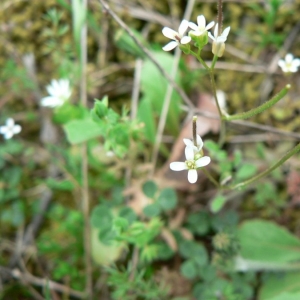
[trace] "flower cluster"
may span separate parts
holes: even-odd
[[[184,142],[186,146],[185,149],[185,153],[186,161],[184,162],[172,162],[170,165],[170,169],[174,171],[177,171],[188,170],[188,181],[191,183],[195,183],[197,180],[198,176],[197,172],[197,168],[200,168],[206,166],[210,163],[211,159],[207,156],[203,156],[203,142],[200,136],[198,134],[197,137],[196,146],[191,140],[187,139],[183,139]]]
[[[290,54],[286,54],[285,59],[280,59],[278,62],[278,64],[281,68],[283,72],[288,73],[293,73],[297,72],[299,67],[300,67],[300,59],[296,58],[291,54],[289,53]]]
[[[184,51],[189,49],[189,43],[193,40],[197,47],[201,48],[208,43],[208,37],[212,38],[213,44],[212,53],[220,58],[223,55],[225,47],[225,43],[231,27],[227,27],[219,36],[218,29],[218,23],[216,24],[214,32],[214,36],[207,30],[211,29],[215,24],[213,21],[206,25],[206,21],[204,15],[199,15],[197,18],[197,24],[183,20],[181,23],[177,32],[172,29],[168,27],[163,27],[162,33],[168,38],[172,40],[172,41],[162,48],[164,51],[168,51],[173,50],[177,45]],[[188,33],[188,37],[185,33],[188,29],[188,28],[193,29]]]
[[[16,122],[11,118],[8,118],[6,121],[6,125],[2,126],[0,126],[0,134],[3,134],[4,138],[6,139],[10,139],[14,136],[13,135],[20,133],[22,128],[21,127],[20,125],[14,123]]]

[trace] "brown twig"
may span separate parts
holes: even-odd
[[[32,275],[31,274],[26,272],[22,272],[18,269],[12,269],[12,270],[8,268],[0,266],[0,273],[6,275],[6,277],[9,276],[21,281],[23,284],[28,283],[37,286],[54,290],[64,294],[68,294],[73,297],[80,299],[83,299],[87,296],[83,293],[78,291],[76,291],[72,289],[67,286],[61,284],[44,278],[40,278]]]

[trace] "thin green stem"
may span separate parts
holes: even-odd
[[[209,172],[209,171],[204,168],[201,169],[207,177],[216,187],[220,189],[222,188],[220,184],[215,180]]]
[[[246,119],[258,114],[262,112],[271,107],[284,97],[287,93],[291,86],[289,84],[284,88],[276,95],[271,99],[263,104],[247,112],[244,112],[242,113],[229,116],[230,115],[223,115],[223,119],[227,121],[243,119]]]
[[[221,122],[220,127],[220,131],[218,144],[221,146],[224,144],[226,132],[226,123],[225,123],[223,114],[221,108],[219,104],[218,97],[217,99],[216,85],[214,77],[213,69],[211,69],[210,72],[210,76],[212,89],[216,104],[219,114]]]
[[[216,55],[214,55],[211,67],[211,70],[214,70],[215,65],[218,59],[218,56]]]
[[[204,67],[207,71],[210,71],[210,69],[203,59],[200,57],[200,52],[199,55],[193,51],[191,50],[190,49],[190,54],[192,54],[196,59],[197,57],[197,59]]]
[[[263,177],[267,175],[280,166],[293,155],[300,151],[300,143],[288,152],[279,160],[271,167],[257,175],[243,182],[233,185],[229,186],[230,189],[236,189],[241,188],[258,180]]]

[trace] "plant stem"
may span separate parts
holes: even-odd
[[[87,299],[93,299],[92,290],[92,275],[91,252],[91,238],[89,216],[89,201],[88,178],[88,167],[87,148],[87,144],[83,143],[81,147],[82,163],[81,167],[82,185],[81,191],[82,201],[82,210],[84,221],[84,228],[83,232],[84,248],[85,273],[86,279],[85,291],[87,295]],[[81,30],[80,39],[80,69],[81,73],[80,84],[80,88],[81,106],[87,106],[87,88],[86,77],[87,55],[87,26],[85,21],[82,26]],[[82,8],[86,13],[87,9],[87,0],[82,0]]]
[[[263,104],[247,112],[244,112],[242,113],[229,116],[230,115],[223,115],[223,119],[227,121],[243,119],[246,119],[251,117],[262,112],[271,107],[284,97],[287,93],[291,86],[288,84],[276,95],[271,99]]]
[[[218,0],[218,36],[220,36],[222,31],[222,20],[223,16],[222,5],[222,0]]]
[[[194,146],[198,147],[197,146],[197,135],[196,137],[197,133],[197,116],[193,116],[193,140]]]
[[[208,171],[204,168],[201,169],[207,177],[216,187],[220,189],[222,188],[220,184],[215,180],[209,172],[210,171]]]
[[[300,143],[288,152],[276,163],[271,167],[259,174],[243,182],[233,185],[229,186],[230,189],[236,189],[241,188],[258,180],[263,177],[267,175],[280,166],[293,155],[300,151]]]

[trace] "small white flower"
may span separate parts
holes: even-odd
[[[168,28],[170,27],[164,27],[162,31],[163,35],[172,40],[173,40],[162,48],[164,51],[168,51],[172,50],[177,46],[181,44],[187,44],[191,41],[191,37],[187,36],[184,36],[185,31],[188,29],[189,23],[187,20],[183,20],[180,25],[177,33],[175,30]]]
[[[227,39],[230,29],[230,27],[227,27],[219,37],[218,32],[218,22],[215,27],[214,33],[214,37],[210,32],[208,32],[208,36],[213,40],[213,48],[212,50],[213,54],[219,56],[217,57],[221,57],[223,55],[225,48],[225,43]]]
[[[298,71],[298,67],[300,66],[300,59],[296,58],[294,60],[294,56],[293,55],[289,53],[290,54],[286,54],[285,59],[286,60],[280,59],[278,62],[278,64],[281,68],[283,72],[291,72],[293,73]]]
[[[20,125],[16,124],[12,118],[8,118],[6,121],[6,125],[4,126],[0,126],[0,133],[3,134],[5,139],[9,139],[13,137],[13,135],[20,133],[22,128],[21,127]]]
[[[197,26],[195,23],[189,22],[189,27],[194,30],[191,31],[191,32],[193,35],[198,36],[202,35],[204,33],[214,26],[214,21],[210,22],[207,26],[206,23],[206,21],[204,16],[203,15],[199,15],[197,18]]]
[[[46,88],[49,94],[50,95],[41,99],[41,104],[42,106],[53,107],[57,107],[63,105],[65,101],[66,101],[70,98],[71,94],[70,84],[69,80],[65,79],[62,79],[58,80],[52,80],[50,86],[49,84]]]
[[[198,175],[196,169],[199,168],[203,167],[209,164],[211,160],[209,156],[200,157],[199,159],[195,160],[195,151],[194,146],[187,146],[185,149],[186,162],[173,162],[169,165],[171,170],[176,171],[188,170],[188,181],[191,183],[195,183],[197,180]]]

